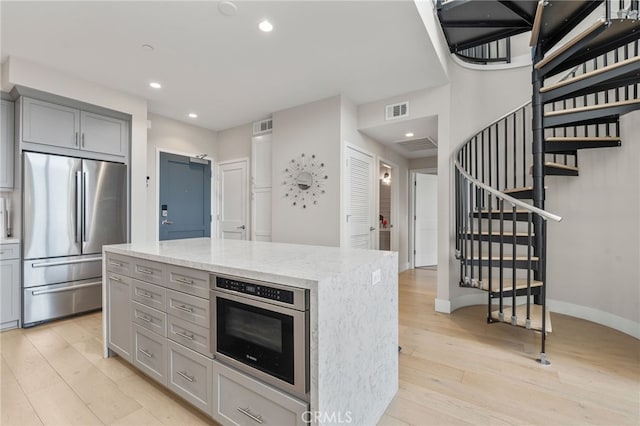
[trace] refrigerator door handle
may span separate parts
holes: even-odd
[[[82,238],[82,228],[81,224],[83,200],[82,199],[82,192],[83,194],[81,171],[77,171],[76,174],[76,220],[75,241],[80,243]]]
[[[87,241],[86,230],[86,188],[86,172],[82,172],[82,214],[81,218],[82,238],[83,243]],[[84,251],[84,246],[83,249]]]
[[[46,294],[57,293],[76,290],[78,289],[95,286],[102,285],[102,281],[94,282],[66,287],[59,288],[48,290],[40,290],[32,291],[32,295],[34,296]]]

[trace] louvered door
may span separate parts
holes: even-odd
[[[373,178],[374,162],[372,157],[347,146],[346,151],[346,165],[347,169],[346,178],[346,212],[347,246],[353,248],[373,249],[375,230],[373,186]]]

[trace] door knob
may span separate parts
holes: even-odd
[[[245,229],[245,225],[243,225],[238,227],[237,228],[237,229],[241,229],[244,230]]]
[[[164,225],[172,225],[173,223],[173,221],[167,220],[163,220],[161,223]]]
[[[377,228],[374,227],[370,227],[370,231],[373,231]]]

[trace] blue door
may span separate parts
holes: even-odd
[[[173,154],[160,152],[160,195],[159,240],[165,240],[204,237],[210,237],[211,221],[210,196],[211,180],[211,161]]]

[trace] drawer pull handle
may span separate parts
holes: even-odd
[[[194,340],[194,335],[189,335],[185,333],[181,332],[175,332],[176,335],[180,336],[189,340]]]
[[[111,276],[110,279],[117,282],[121,282],[122,280],[120,278],[113,276]]]
[[[153,354],[149,353],[149,352],[142,348],[140,348],[139,351],[140,352],[146,356],[150,358],[153,358]]]
[[[141,316],[136,314],[136,318],[140,319],[146,322],[151,323],[152,321],[152,319],[146,316]]]
[[[195,281],[184,278],[176,278],[176,281],[180,282],[180,283],[192,285],[195,283],[193,282]]]
[[[138,267],[138,271],[145,274],[150,275],[154,274],[153,273],[153,271],[146,269]]]
[[[150,299],[154,297],[150,294],[143,291],[136,290],[136,294],[143,297]]]
[[[176,305],[175,308],[189,313],[193,313],[193,309],[185,306],[183,305]]]
[[[190,376],[186,373],[180,372],[182,371],[177,371],[178,376],[179,375],[190,382],[194,382],[194,376]]]
[[[238,407],[237,410],[243,414],[249,417],[253,420],[260,424],[262,424],[263,423],[262,416],[252,414],[249,410],[249,408],[244,409],[240,407]]]
[[[113,261],[109,261],[109,264],[113,266],[121,267],[123,266],[122,263],[117,262]]]

